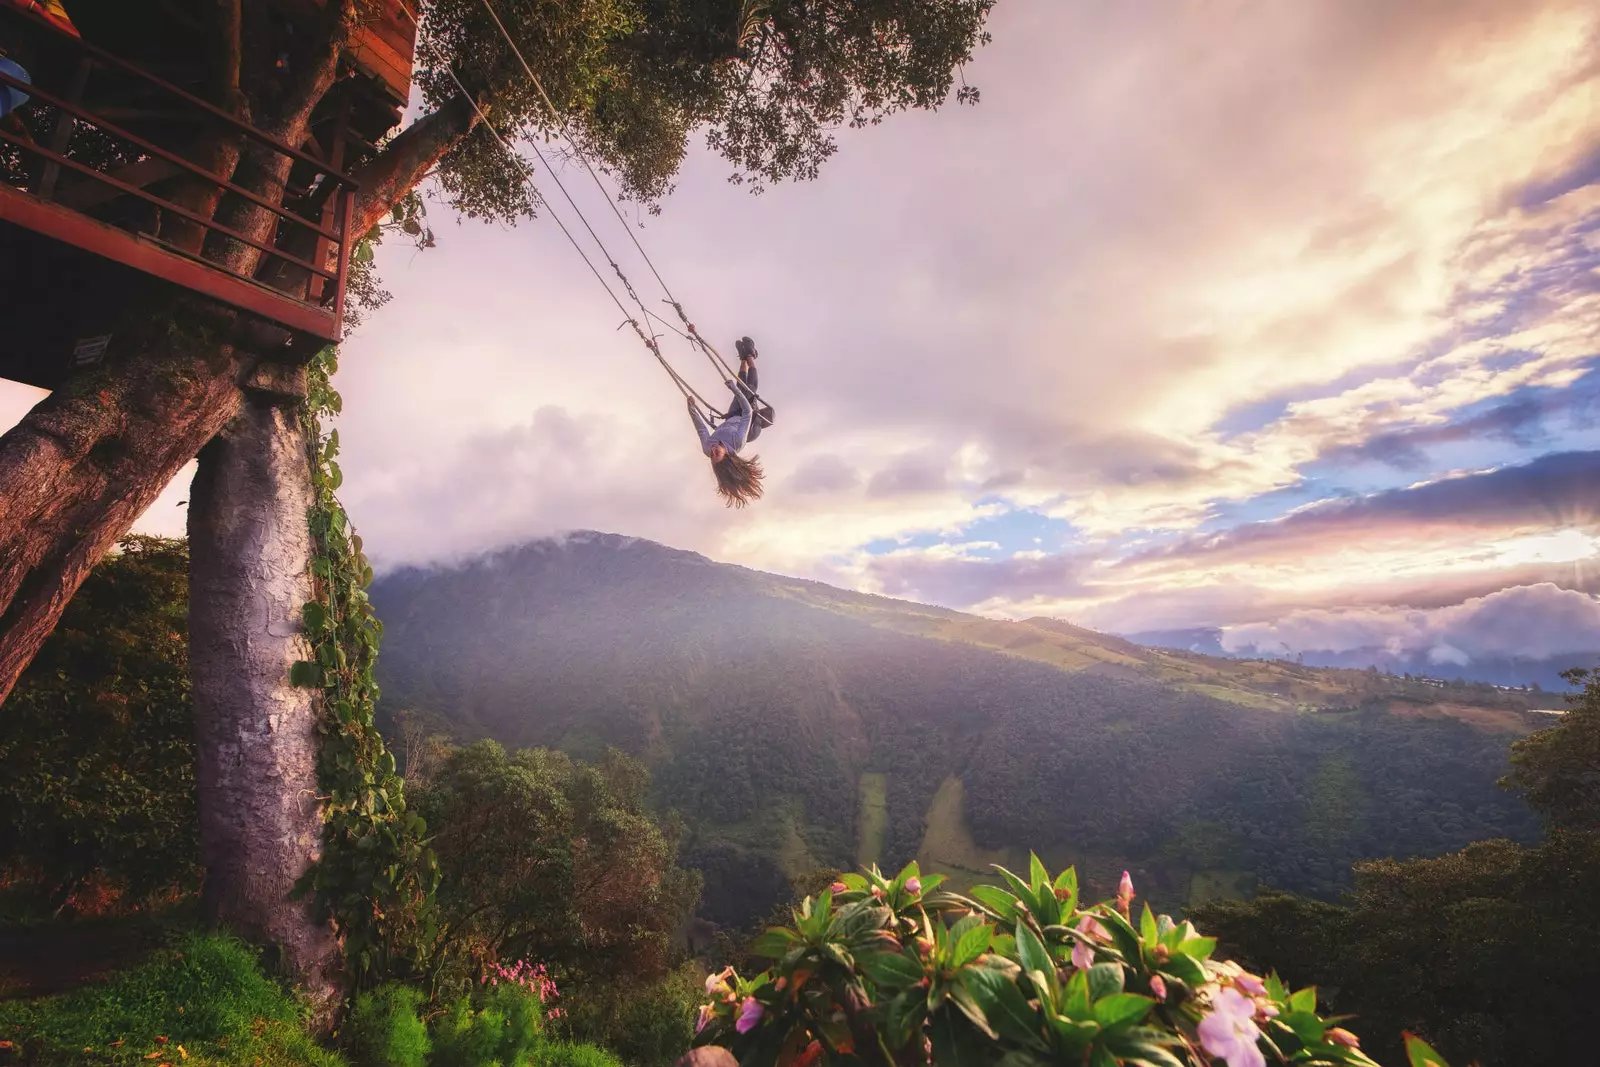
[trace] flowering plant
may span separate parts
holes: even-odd
[[[562,1009],[553,1005],[559,994],[555,983],[544,964],[534,964],[527,960],[520,960],[510,965],[494,963],[479,981],[497,987],[502,983],[520,987],[535,998],[545,1009],[546,1017],[551,1020],[559,1019],[564,1013]]]
[[[1376,1067],[1353,1035],[1317,1013],[1315,988],[1290,991],[1275,975],[1262,978],[1213,957],[1216,941],[1145,906],[1135,918],[1133,882],[1124,874],[1116,899],[1080,909],[1076,872],[1070,867],[1053,879],[1034,855],[1028,880],[997,867],[1005,886],[975,886],[967,896],[940,891],[942,876],[923,876],[914,862],[890,880],[875,867],[839,881],[795,910],[793,927],[772,928],[756,941],[754,953],[775,963],[749,980],[729,969],[709,977],[697,1024],[697,1044],[727,1046],[745,1067],[799,1067],[847,1061],[897,1067],[1072,1064],[1087,1067],[1265,1067],[1267,1062],[1315,1067]],[[1412,1067],[1446,1067],[1430,1048],[1407,1035]]]

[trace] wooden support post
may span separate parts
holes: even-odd
[[[70,143],[74,117],[64,111],[58,115],[48,146],[51,151],[58,155],[64,155]],[[93,60],[85,57],[78,62],[66,98],[74,105],[81,104],[93,66]],[[43,164],[36,186],[38,196],[46,200],[51,199],[60,171],[59,163],[47,160]]]

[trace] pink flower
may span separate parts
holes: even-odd
[[[735,973],[730,965],[720,972],[708,976],[705,982],[705,991],[708,996],[714,996],[728,991],[727,979]]]
[[[1265,996],[1267,992],[1266,985],[1258,978],[1245,972],[1234,979],[1234,984],[1240,989],[1250,996]]]
[[[843,882],[834,882],[830,887],[830,891],[835,895],[841,894],[848,891],[848,887]]]
[[[1081,941],[1076,941],[1071,954],[1071,961],[1074,967],[1080,970],[1088,970],[1094,964],[1094,950],[1087,944]]]
[[[1167,996],[1167,991],[1163,980],[1159,975],[1151,976],[1149,983],[1150,993],[1158,1000],[1164,1001]]]
[[[699,1010],[696,1023],[695,1031],[697,1034],[703,1031],[710,1024],[714,1017],[713,1009],[711,1005],[702,1005]]]
[[[1101,924],[1091,915],[1082,915],[1077,927],[1078,931],[1099,941],[1109,941],[1109,934]]]
[[[1094,963],[1094,949],[1082,940],[1076,939],[1071,956],[1072,965],[1080,970],[1088,970]],[[1109,935],[1101,925],[1091,915],[1083,915],[1077,925],[1077,930],[1088,937],[1103,941],[1108,939]]]
[[[1117,909],[1125,918],[1130,916],[1130,905],[1135,895],[1130,873],[1125,870],[1122,874],[1117,893]]]
[[[1210,1055],[1223,1059],[1229,1067],[1265,1067],[1265,1059],[1257,1044],[1262,1034],[1254,1023],[1255,1003],[1232,987],[1223,987],[1213,999],[1213,1011],[1199,1023],[1198,1032],[1202,1045]]]
[[[916,877],[911,877],[905,884],[905,889],[913,894],[920,894],[922,887],[920,879]]]
[[[747,1033],[755,1027],[764,1015],[764,1008],[754,997],[747,997],[744,1001],[736,1025],[736,1031],[742,1034]]]

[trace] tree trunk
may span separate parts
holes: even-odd
[[[321,853],[322,821],[316,778],[318,701],[316,692],[286,684],[291,664],[308,656],[300,621],[301,606],[311,597],[308,509],[313,501],[306,435],[292,406],[249,390],[237,416],[202,452],[189,509],[191,567],[190,652],[197,731],[201,858],[206,870],[203,903],[207,916],[276,951],[278,968],[292,975],[327,1007],[338,995],[339,946],[330,925],[316,920],[314,900],[289,901],[292,885]]]
[[[112,548],[177,473],[238,409],[244,356],[231,344],[217,342],[213,323],[170,306],[123,320],[114,333],[115,361],[79,374],[36,406],[0,440],[0,704],[54,626],[60,614],[91,568]]]

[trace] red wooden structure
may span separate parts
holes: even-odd
[[[27,68],[27,84],[0,70],[0,84],[29,94],[24,123],[0,123],[0,376],[49,389],[59,384],[75,362],[94,361],[105,352],[105,321],[122,307],[109,294],[137,300],[153,286],[179,286],[291,331],[302,353],[339,339],[342,316],[355,184],[342,169],[398,121],[410,87],[415,28],[397,0],[379,6],[380,13],[364,21],[348,54],[353,70],[313,117],[313,136],[303,145],[282,144],[203,99],[207,79],[204,22],[198,0],[63,0],[78,36],[12,0],[0,0],[0,48]],[[288,189],[276,204],[207,169],[193,146],[232,137],[290,164]],[[197,187],[270,211],[278,219],[273,236],[258,241],[190,208]],[[296,18],[310,25],[324,0],[266,0],[288,34]],[[223,253],[240,241],[260,252],[261,265],[249,276],[226,267]],[[265,284],[268,274],[300,280]]]

